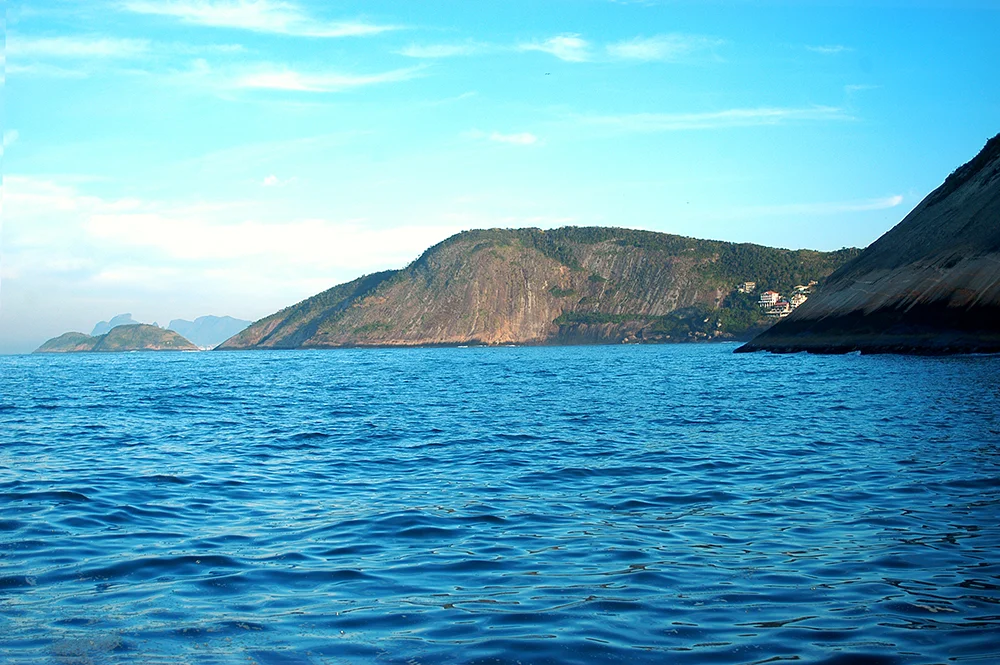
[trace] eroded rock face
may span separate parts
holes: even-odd
[[[467,231],[432,247],[406,269],[373,274],[336,287],[263,319],[221,345],[220,349],[489,344],[550,344],[615,343],[625,341],[678,341],[663,319],[680,311],[698,324],[716,330],[704,313],[714,313],[740,277],[754,277],[728,257],[745,254],[762,265],[809,265],[809,276],[823,277],[854,255],[850,249],[840,253],[797,252],[626,230],[581,228],[544,231],[536,229]]]
[[[856,258],[831,276],[821,291],[791,315],[738,350],[753,351],[841,353],[846,352],[939,354],[1000,352],[1000,134],[989,141],[979,155],[956,171],[904,219]]]

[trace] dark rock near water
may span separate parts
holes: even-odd
[[[899,353],[927,355],[1000,352],[1000,135],[992,138],[975,158],[954,172],[897,225],[855,259],[830,276],[820,292],[786,318],[737,350],[752,351],[835,353]]]

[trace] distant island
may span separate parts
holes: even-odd
[[[173,331],[146,324],[127,324],[115,326],[102,335],[92,336],[77,332],[69,332],[47,341],[37,349],[34,353],[122,352],[139,351],[199,351],[198,347],[177,333]]]
[[[248,327],[252,322],[234,318],[229,316],[214,316],[210,315],[196,318],[193,322],[182,319],[171,320],[167,328],[180,334],[202,349],[210,349],[215,347]]]
[[[1000,134],[990,139],[978,155],[953,173],[908,215],[861,254],[832,275],[819,294],[776,325],[762,333],[737,351],[840,353],[852,352],[938,355],[958,353],[1000,353]]]
[[[644,343],[748,339],[780,318],[792,305],[779,294],[797,294],[800,298],[861,252],[854,248],[830,252],[779,249],[619,228],[566,228],[554,229],[493,229],[462,232],[430,248],[406,268],[367,275],[330,289],[254,323],[219,346],[219,350],[458,345]],[[763,304],[760,293],[776,296],[774,302]]]

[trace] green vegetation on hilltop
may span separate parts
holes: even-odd
[[[76,332],[70,332],[47,341],[37,349],[35,353],[119,352],[144,351],[195,351],[199,348],[174,331],[143,324],[119,325],[103,335],[91,336]]]
[[[80,352],[87,351],[91,351],[98,338],[78,332],[67,332],[42,344],[35,352],[36,353]]]
[[[564,227],[549,230],[535,229],[491,229],[467,231],[452,237],[426,251],[414,265],[443,245],[463,241],[475,241],[475,252],[490,247],[502,247],[517,244],[534,249],[574,270],[580,270],[580,246],[591,246],[603,243],[626,248],[633,248],[665,257],[678,257],[692,260],[702,265],[701,276],[715,285],[728,288],[742,281],[756,281],[759,289],[788,293],[796,286],[824,276],[859,255],[861,250],[855,247],[826,252],[806,249],[792,250],[752,244],[700,239],[649,231],[608,227]],[[604,276],[595,273],[590,276],[591,281],[605,281]]]
[[[861,249],[847,248],[831,252],[820,252],[812,250],[791,250],[777,249],[751,244],[735,244],[721,243],[717,259],[703,267],[703,275],[726,283],[735,283],[747,280],[756,282],[758,290],[772,290],[787,294],[797,285],[807,284],[811,280],[821,281],[822,278],[860,254]]]
[[[106,334],[98,337],[93,350],[99,352],[151,351],[188,350],[197,350],[197,347],[184,337],[174,331],[150,325],[137,324],[119,326],[114,328]]]
[[[857,249],[826,253],[807,250],[791,250],[707,240],[646,231],[603,227],[554,229],[492,229],[465,231],[434,245],[403,269],[369,275],[332,288],[263,319],[221,345],[222,349],[522,343],[598,343],[624,341],[670,341],[742,338],[772,323],[758,306],[756,295],[736,294],[737,283],[754,280],[760,290],[773,289],[788,294],[794,286],[820,280],[857,254]]]

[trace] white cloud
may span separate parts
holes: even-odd
[[[211,204],[109,198],[85,193],[83,181],[17,176],[5,177],[3,283],[3,317],[0,321],[0,348],[22,352],[35,348],[45,339],[72,329],[90,330],[96,320],[129,310],[140,320],[165,320],[211,313],[256,318],[365,273],[407,265],[430,246],[463,229],[442,215],[404,225],[376,224],[364,219],[290,218],[285,205],[266,205],[263,200],[233,201]]]
[[[852,51],[855,49],[842,45],[821,45],[819,46],[806,46],[806,49],[813,52],[825,55],[834,55]]]
[[[263,187],[269,188],[284,187],[297,181],[298,177],[294,177],[283,179],[273,174],[268,174],[259,184]]]
[[[570,62],[584,62],[591,59],[591,48],[589,43],[577,34],[563,34],[541,42],[519,44],[518,49],[522,51],[538,51],[550,54],[562,60]]]
[[[301,72],[286,68],[279,69],[267,66],[237,75],[230,80],[231,86],[240,89],[265,89],[306,92],[336,92],[348,89],[385,83],[409,80],[416,76],[419,68],[398,69],[375,74],[361,75],[328,72],[316,73]]]
[[[89,36],[37,37],[13,35],[7,43],[12,55],[13,63],[6,68],[7,73],[18,76],[58,78],[86,78],[92,74],[113,71],[117,73],[146,74],[146,70],[131,68],[111,69],[107,61],[125,61],[139,59],[147,65],[158,58],[169,57],[173,62],[178,56],[197,54],[211,54],[225,57],[245,53],[245,48],[238,44],[193,44],[178,42],[153,42],[143,39],[125,39]]]
[[[327,22],[318,21],[309,16],[298,6],[290,2],[277,0],[128,0],[122,4],[125,9],[138,13],[173,17],[188,23],[207,26],[240,29],[258,32],[314,37],[346,37],[374,35],[395,29],[399,26],[379,25],[361,21]]]
[[[610,56],[617,59],[630,60],[676,62],[697,53],[710,50],[724,44],[723,40],[695,35],[675,34],[668,34],[645,38],[640,37],[607,45],[606,50]]]
[[[195,59],[187,71],[175,73],[172,78],[178,85],[198,87],[214,92],[229,90],[269,90],[316,93],[340,92],[355,88],[409,80],[420,76],[425,66],[418,66],[369,74],[356,74],[327,71],[300,71],[279,63],[230,64],[215,68],[204,59]]]
[[[156,50],[188,55],[195,54],[205,54],[226,55],[243,54],[248,50],[242,44],[209,44],[205,45],[199,44],[176,43],[156,44]]]
[[[73,69],[40,63],[33,63],[25,65],[6,65],[6,75],[19,76],[45,77],[52,78],[86,78],[89,74],[83,70]]]
[[[469,91],[450,97],[433,100],[429,100],[422,102],[422,105],[429,106],[441,106],[451,104],[476,97],[479,94],[475,91]]]
[[[406,57],[426,59],[434,59],[474,55],[490,49],[488,45],[476,43],[467,43],[463,44],[410,45],[396,52]]]
[[[849,84],[845,85],[844,89],[846,93],[851,94],[857,92],[873,90],[879,89],[883,86],[878,85],[868,84]]]
[[[851,118],[840,108],[824,106],[814,106],[799,108],[766,107],[743,109],[729,109],[720,111],[697,113],[645,113],[608,116],[585,116],[579,119],[584,125],[601,126],[626,132],[661,132],[769,125],[776,125],[791,121],[847,120]]]
[[[2,141],[2,148],[0,148],[0,156],[4,155],[8,147],[17,141],[19,134],[17,130],[10,129],[3,132]]]
[[[491,141],[517,145],[532,145],[538,143],[538,137],[531,133],[526,132],[509,134],[503,134],[495,131],[490,134],[489,138]]]
[[[283,214],[274,215],[253,203],[181,204],[139,199],[108,199],[83,193],[76,187],[55,181],[15,175],[5,178],[6,233],[5,269],[34,274],[96,265],[102,275],[123,275],[134,269],[198,271],[230,264],[234,275],[261,270],[315,278],[347,271],[354,274],[390,266],[402,267],[429,246],[460,229],[444,223],[386,228],[370,227],[364,219],[285,219]],[[236,282],[228,286],[239,291],[240,285]],[[327,287],[336,278],[327,276]]]
[[[539,142],[539,138],[534,134],[527,132],[505,134],[497,131],[487,132],[478,129],[462,132],[465,137],[478,140],[488,140],[494,142],[522,146],[533,145]]]
[[[818,216],[875,211],[896,208],[904,202],[904,197],[900,195],[893,195],[880,198],[846,201],[782,204],[767,206],[749,206],[727,211],[723,214],[728,219],[739,217],[798,216]]]
[[[651,37],[638,37],[608,44],[603,47],[604,54],[594,52],[594,46],[579,35],[568,33],[540,41],[519,44],[516,49],[522,51],[539,51],[548,53],[567,62],[589,62],[601,60],[619,60],[677,62],[708,52],[724,44],[724,40],[705,36],[674,33],[658,35]]]
[[[12,58],[16,60],[21,57],[40,58],[129,58],[148,53],[150,49],[150,41],[142,39],[127,39],[96,37],[34,37],[18,35],[9,35],[7,43],[7,49]]]
[[[390,230],[368,228],[363,219],[338,221],[323,219],[305,219],[286,222],[276,222],[254,219],[220,221],[197,209],[152,205],[140,211],[124,213],[100,212],[90,215],[83,227],[92,237],[102,242],[127,247],[148,248],[169,261],[167,265],[189,262],[214,262],[236,260],[240,262],[239,271],[252,270],[254,261],[262,261],[273,266],[299,266],[290,273],[313,272],[307,267],[367,270],[377,261],[386,262],[402,267],[439,238],[440,229],[431,227],[401,227]],[[377,259],[370,254],[371,247],[380,247]]]

